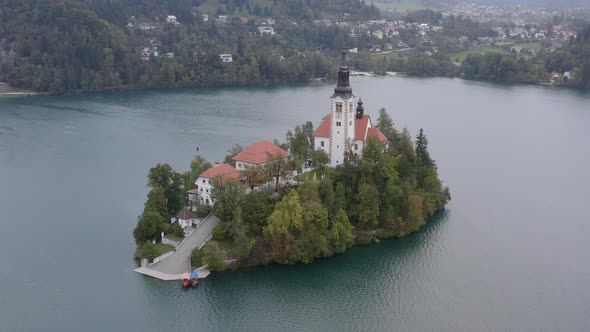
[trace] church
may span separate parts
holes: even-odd
[[[349,80],[350,72],[346,64],[346,54],[343,50],[340,69],[338,73],[338,82],[331,99],[331,105],[330,112],[324,119],[320,125],[313,134],[314,138],[314,149],[321,149],[325,151],[330,159],[330,166],[335,167],[343,164],[345,153],[348,151],[362,157],[362,152],[365,144],[370,137],[374,137],[383,144],[388,144],[387,137],[377,128],[373,127],[369,116],[364,114],[364,109],[362,100],[357,98],[352,92]]]

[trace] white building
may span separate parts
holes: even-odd
[[[224,24],[228,22],[228,16],[226,15],[219,15],[217,19],[217,22]]]
[[[177,21],[177,17],[173,15],[167,15],[166,20],[167,23],[178,24],[180,23]]]
[[[261,26],[259,27],[258,28],[259,32],[261,36],[268,35],[275,35],[275,32],[274,27],[265,26]]]
[[[379,30],[375,30],[377,31],[372,32],[372,35],[378,39],[383,39],[384,35],[383,31]]]
[[[219,178],[224,181],[239,181],[241,176],[240,177],[240,172],[230,165],[228,164],[220,164],[222,165],[215,164],[217,165],[200,174],[198,178],[195,183],[197,191],[197,195],[200,203],[209,205],[213,205],[213,201],[211,197],[211,193],[213,186],[213,178]]]
[[[233,58],[231,54],[219,54],[219,57],[221,61],[225,63],[229,63],[233,62]]]
[[[231,159],[235,162],[235,168],[239,171],[244,171],[251,167],[258,166],[263,166],[279,158],[289,158],[289,153],[271,142],[266,140],[261,140],[248,147]]]
[[[383,135],[379,129],[373,127],[369,116],[364,114],[364,108],[362,102],[359,97],[358,104],[349,83],[349,71],[345,61],[346,54],[343,51],[340,69],[338,73],[338,83],[331,98],[331,106],[330,113],[325,118],[318,128],[313,134],[315,138],[314,149],[321,149],[326,152],[330,159],[330,165],[334,167],[342,165],[346,152],[352,152],[360,157],[365,144],[370,137],[374,137],[380,142],[384,144],[388,144],[386,137]]]
[[[195,223],[196,225],[197,220],[194,216],[192,212],[190,211],[189,207],[185,207],[177,214],[176,219],[172,219],[172,223],[173,223],[178,220],[179,225],[184,229],[188,227],[190,227]]]

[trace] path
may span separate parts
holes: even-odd
[[[141,267],[135,270],[136,272],[140,273],[164,280],[178,280],[182,274],[188,272],[188,260],[190,257],[193,250],[197,247],[201,247],[211,238],[213,229],[219,224],[220,220],[216,217],[212,215],[205,219],[193,233],[176,249],[175,253],[159,262],[154,264],[149,267]]]

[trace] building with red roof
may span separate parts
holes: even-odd
[[[213,186],[213,178],[219,178],[225,181],[239,181],[241,178],[240,172],[230,165],[228,164],[216,164],[214,167],[210,168],[201,174],[199,176],[195,183],[198,198],[201,203],[209,205],[213,205],[213,201],[211,197],[211,193]]]
[[[364,109],[363,102],[359,99],[356,103],[356,98],[353,94],[349,81],[349,71],[345,61],[345,51],[342,55],[341,67],[338,73],[338,83],[331,98],[331,110],[313,134],[315,139],[314,148],[324,150],[330,158],[330,166],[335,167],[342,164],[344,160],[345,153],[350,152],[354,153],[361,157],[364,146],[369,138],[373,137],[386,146],[388,142],[384,134],[377,128],[373,127],[369,116],[364,114]]]
[[[269,162],[277,159],[278,158],[289,158],[289,153],[271,142],[266,140],[261,140],[251,145],[236,155],[232,160],[235,161],[236,169],[239,171],[243,171],[250,167],[257,166],[263,166]]]

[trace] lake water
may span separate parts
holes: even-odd
[[[162,282],[134,273],[132,230],[145,202],[147,171],[158,162],[166,162],[185,172],[197,148],[211,161],[222,158],[233,143],[246,145],[260,139],[284,138],[285,131],[309,119],[317,125],[327,112],[333,85],[268,88],[195,89],[56,97],[0,98],[0,331],[182,331],[277,330],[522,331],[590,331],[590,94],[566,89],[488,84],[454,79],[352,78],[354,93],[364,99],[366,111],[376,119],[377,109],[385,106],[399,127],[407,126],[414,136],[422,126],[429,137],[431,155],[436,159],[441,176],[454,196],[448,208],[419,232],[407,238],[354,248],[343,255],[304,266],[270,266],[212,275],[195,290],[181,291],[178,282]]]

